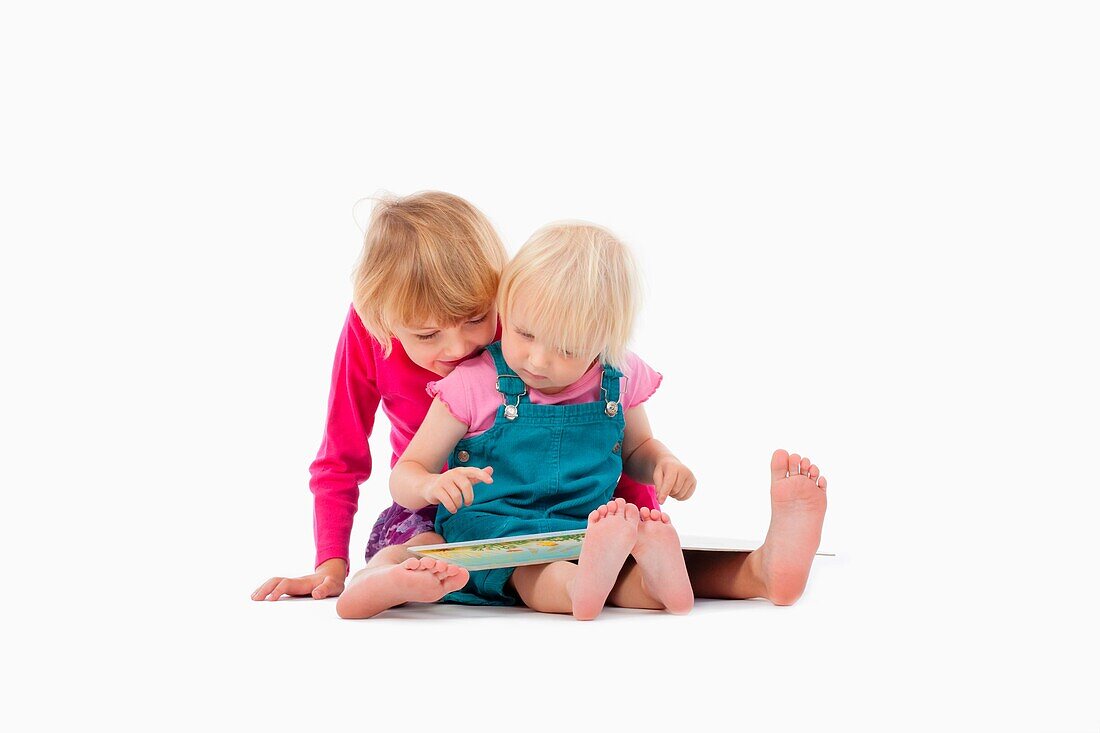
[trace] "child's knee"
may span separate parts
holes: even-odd
[[[372,559],[372,564],[398,564],[407,559],[417,557],[407,549],[412,547],[435,544],[441,544],[445,541],[439,534],[432,532],[426,532],[414,536],[408,542],[388,546],[379,550]]]
[[[398,564],[409,558],[414,557],[414,555],[408,551],[408,545],[391,545],[379,550],[372,559],[372,564]]]
[[[424,532],[414,536],[407,542],[402,544],[405,547],[412,547],[428,545],[442,544],[446,542],[444,538],[439,534],[434,532]]]
[[[578,566],[570,562],[559,561],[543,565],[517,567],[509,582],[525,605],[533,610],[548,613],[570,613],[572,609],[570,588]]]

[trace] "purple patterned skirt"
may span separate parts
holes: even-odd
[[[432,505],[414,512],[395,503],[391,507],[383,511],[374,525],[369,538],[364,558],[368,561],[382,548],[407,542],[414,536],[422,533],[435,531],[436,506]]]

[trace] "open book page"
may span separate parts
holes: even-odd
[[[485,570],[495,568],[547,563],[559,560],[571,560],[579,557],[585,530],[566,532],[557,532],[462,542],[412,547],[409,551],[420,556],[437,558],[471,570]]]

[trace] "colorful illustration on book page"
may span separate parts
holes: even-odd
[[[548,563],[560,560],[572,560],[579,557],[585,531],[547,533],[506,538],[495,538],[490,540],[412,547],[410,551],[420,556],[437,558],[473,570],[483,570],[496,568]]]

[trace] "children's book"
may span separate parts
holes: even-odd
[[[578,559],[586,530],[555,532],[411,547],[410,552],[422,557],[437,558],[470,570],[485,570],[497,568],[550,563],[559,560],[573,560]],[[681,535],[681,544],[684,550],[727,552],[746,552],[754,550],[763,543],[759,541],[726,538]],[[834,553],[819,551],[817,555],[830,556]]]

